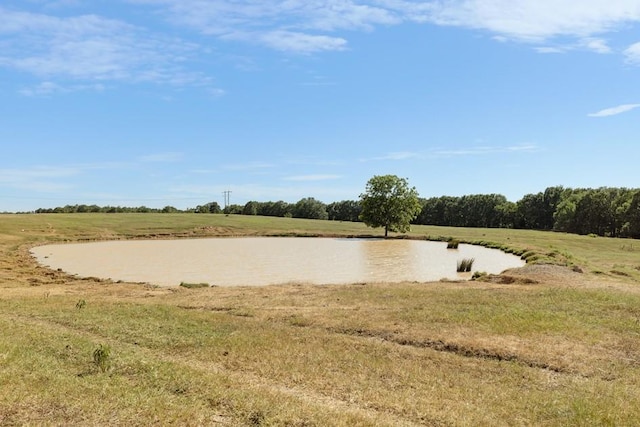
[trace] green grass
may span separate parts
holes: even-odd
[[[277,425],[288,426],[507,425],[636,425],[640,423],[640,323],[639,262],[634,241],[519,230],[413,227],[410,235],[415,238],[453,236],[461,242],[478,242],[523,254],[532,262],[550,262],[582,268],[584,274],[567,274],[505,285],[488,282],[376,284],[333,286],[292,285],[230,288],[218,287],[168,288],[76,278],[38,267],[26,252],[31,245],[50,242],[104,239],[190,237],[250,235],[383,235],[360,224],[305,220],[216,215],[164,214],[78,214],[74,215],[0,215],[0,425]],[[111,350],[95,360],[96,349]]]
[[[190,289],[194,289],[210,287],[211,286],[207,283],[195,283],[181,282],[179,286]]]

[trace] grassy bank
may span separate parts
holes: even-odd
[[[95,279],[80,279],[38,267],[28,255],[29,246],[55,241],[107,239],[263,235],[381,235],[361,224],[240,216],[172,214],[80,214],[72,215],[1,215],[0,225],[0,424],[91,425],[278,425],[309,426],[344,425],[638,425],[640,410],[635,403],[640,397],[640,247],[632,241],[517,230],[462,229],[437,227],[414,227],[410,235],[417,238],[454,238],[521,250],[536,258],[573,267],[530,266],[489,282],[450,283],[358,284],[343,286],[286,285],[257,288],[157,288],[149,285],[115,284]],[[92,356],[101,345],[110,349],[104,373]]]

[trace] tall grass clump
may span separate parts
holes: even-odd
[[[463,259],[457,261],[457,272],[470,272],[472,268],[473,264],[475,260],[474,258],[463,258]]]
[[[451,238],[447,241],[447,249],[458,249],[459,243],[460,243],[459,240]]]

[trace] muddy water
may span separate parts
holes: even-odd
[[[220,286],[261,285],[288,283],[338,284],[364,282],[435,281],[444,278],[452,279],[469,278],[471,273],[461,274],[456,272],[457,261],[463,258],[476,258],[472,270],[496,273],[525,264],[518,257],[482,247],[461,244],[458,250],[446,250],[446,243],[408,240],[311,238],[278,238],[257,237],[253,238],[217,238],[182,240],[116,241],[43,246],[34,248],[32,252],[42,265],[84,277],[90,276],[124,281],[143,282],[166,286],[175,286],[182,282],[195,283],[207,283]]]

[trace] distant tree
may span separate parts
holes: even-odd
[[[176,213],[180,211],[176,208],[172,206],[168,205],[163,208],[161,212],[164,213]]]
[[[217,214],[222,212],[222,211],[218,203],[214,201],[201,205],[200,205],[195,208],[195,212],[198,213],[212,213]]]
[[[330,203],[327,207],[328,218],[329,220],[344,221],[350,221],[355,222],[359,221],[359,217],[362,210],[360,203],[358,201],[350,200],[345,200],[343,201]]]
[[[459,197],[443,196],[426,199],[422,201],[422,209],[415,222],[418,224],[429,225],[452,226],[459,226],[462,222],[462,218],[459,207],[460,201]]]
[[[415,219],[422,207],[419,201],[415,187],[410,188],[407,179],[398,177],[394,175],[373,176],[366,184],[365,192],[360,195],[362,210],[360,218],[367,226],[375,228],[384,227],[386,238],[389,231],[405,233],[409,231],[411,221]]]
[[[248,201],[243,208],[243,210],[242,214],[245,215],[258,215],[259,203],[260,202],[254,201]]]
[[[562,199],[558,205],[554,214],[554,230],[571,233],[578,233],[580,230],[580,225],[577,221],[577,216],[578,206],[588,190],[580,189],[574,190],[567,190]]]
[[[496,213],[499,219],[499,227],[504,228],[514,228],[516,220],[517,214],[517,204],[509,201],[505,201],[505,202],[495,207]]]
[[[312,197],[303,198],[294,205],[292,214],[294,218],[321,219],[325,220],[329,218],[328,217],[326,206],[323,202],[319,201]]]
[[[223,213],[228,215],[229,214],[242,214],[243,212],[244,206],[242,205],[234,204],[230,204],[223,209]]]
[[[626,236],[636,238],[640,238],[640,190],[635,190],[632,194],[625,215],[626,222],[623,226],[623,234]]]
[[[260,203],[258,210],[258,215],[265,216],[281,217],[292,216],[293,206],[286,202],[280,200],[275,202],[268,202]]]

